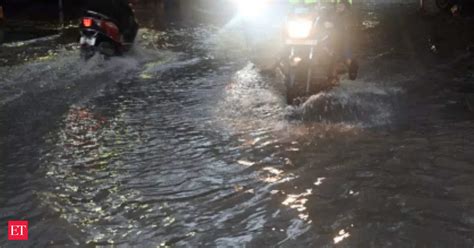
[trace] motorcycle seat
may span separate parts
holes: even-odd
[[[87,12],[86,10],[86,16],[90,17],[94,17],[102,20],[110,21],[116,23],[118,22],[114,19],[110,17],[100,13],[93,11],[88,10]]]

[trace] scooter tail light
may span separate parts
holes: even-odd
[[[83,18],[82,22],[85,28],[86,27],[91,27],[93,23],[93,19],[91,18]]]

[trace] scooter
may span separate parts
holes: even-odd
[[[132,29],[133,34],[131,35],[132,39],[130,40],[125,40],[123,32],[118,28],[117,21],[103,14],[92,11],[86,11],[85,16],[81,18],[80,31],[80,48],[81,58],[88,59],[98,53],[102,54],[107,57],[118,56],[130,50],[133,44],[138,28]]]

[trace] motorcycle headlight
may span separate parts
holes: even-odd
[[[300,39],[308,38],[311,32],[313,26],[313,22],[309,20],[291,20],[293,21],[289,21],[287,25],[289,37],[291,38]]]
[[[251,17],[255,17],[259,15],[263,10],[265,6],[267,1],[265,0],[232,0],[237,6],[239,11],[239,15],[247,18]]]

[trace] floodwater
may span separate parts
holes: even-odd
[[[431,247],[472,247],[474,243],[474,164],[474,118],[466,107],[463,90],[470,85],[469,69],[454,65],[467,63],[460,56],[439,61],[424,53],[423,22],[407,25],[417,19],[410,10],[413,6],[368,6],[359,8],[361,23],[357,54],[361,62],[361,77],[355,81],[342,81],[339,87],[312,96],[299,106],[286,105],[284,85],[275,77],[261,71],[248,60],[244,39],[238,27],[204,24],[168,26],[165,30],[142,28],[134,51],[125,56],[108,60],[96,57],[86,62],[80,60],[75,44],[52,44],[49,39],[23,48],[27,51],[47,47],[47,53],[20,57],[24,61],[0,66],[0,224],[16,218],[29,220],[29,240],[21,243],[7,241],[6,235],[0,235],[1,246],[54,247]]]

